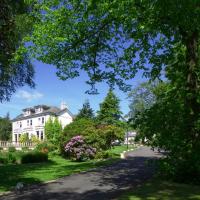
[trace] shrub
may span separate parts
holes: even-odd
[[[86,160],[89,159],[93,159],[95,155],[96,151],[96,149],[86,144],[83,137],[81,136],[74,136],[65,146],[65,151],[68,157],[73,160],[80,161]]]
[[[31,139],[29,139],[28,133],[22,133],[19,139],[19,141],[20,143],[31,142]]]
[[[35,149],[36,150],[40,152],[46,153],[54,151],[56,149],[55,145],[52,144],[48,142],[44,142],[37,144],[37,145]]]
[[[31,135],[31,142],[35,144],[41,143],[40,142],[40,141],[35,135]]]
[[[21,159],[21,163],[25,164],[26,163],[32,163],[47,162],[48,160],[48,154],[46,153],[34,151],[35,152],[30,152],[26,153],[23,155],[22,155]]]
[[[8,148],[8,151],[11,152],[15,152],[16,150],[16,148],[12,146]]]
[[[3,164],[9,164],[16,163],[17,159],[15,153],[11,152],[4,152],[0,154],[0,163]]]
[[[17,160],[15,154],[11,153],[8,153],[7,155],[8,163],[16,163]]]
[[[87,135],[87,129],[94,127],[95,125],[93,120],[89,119],[81,118],[83,119],[76,120],[66,126],[65,127],[62,134],[62,141],[66,142],[70,141],[71,138],[75,136],[80,135],[84,136]]]
[[[105,159],[109,158],[109,153],[106,151],[99,151],[101,152],[97,152],[95,156],[95,159]]]
[[[29,147],[22,147],[22,149],[21,147],[22,151],[29,151]]]
[[[8,162],[7,158],[5,157],[0,157],[0,164],[7,164]]]
[[[63,148],[65,144],[62,141],[69,142],[71,138],[78,135],[82,135],[85,139],[86,143],[97,149],[101,151],[110,149],[112,146],[112,142],[116,140],[120,141],[124,140],[124,130],[120,127],[112,125],[99,125],[95,124],[93,120],[87,119],[78,119],[80,120],[76,120],[65,127],[63,131],[63,134],[61,143],[61,153],[64,148]]]

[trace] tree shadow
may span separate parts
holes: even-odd
[[[135,191],[131,190],[122,196],[121,196],[120,200],[127,200],[131,199],[144,200],[154,199],[155,200],[163,200],[167,199],[174,200],[199,200],[200,198],[200,186],[181,184],[174,183],[172,182],[168,182],[160,180],[151,180],[151,182],[149,182],[140,187]]]
[[[19,182],[23,182],[28,188],[31,184],[40,183],[44,182],[45,178],[44,176],[47,176],[52,175],[51,178],[46,178],[46,180],[50,180],[61,178],[61,177],[69,175],[73,173],[79,173],[85,170],[96,167],[101,166],[107,162],[107,161],[98,162],[96,166],[95,163],[91,162],[68,162],[66,159],[66,163],[58,164],[54,161],[52,160],[47,161],[49,162],[39,163],[19,164],[13,165],[15,164],[4,165],[0,166],[0,189],[4,191],[13,190],[13,189],[16,185]],[[33,178],[36,177],[38,178]]]
[[[21,199],[19,200],[50,199],[56,199],[79,200],[83,199],[90,200],[100,200],[113,199],[118,197],[126,191],[130,190],[130,188],[135,187],[140,184],[141,184],[153,176],[154,170],[154,166],[148,164],[150,160],[158,159],[154,157],[147,158],[147,157],[135,157],[133,158],[129,158],[116,163],[114,165],[100,168],[92,170],[89,172],[73,175],[70,177],[66,177],[59,179],[55,182],[47,184],[42,184],[31,188],[22,195],[13,196],[9,196],[9,200],[15,199],[16,200]],[[80,182],[82,189],[78,188],[80,186]]]

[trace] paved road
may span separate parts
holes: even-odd
[[[123,192],[143,182],[152,177],[154,172],[154,168],[152,164],[148,164],[147,160],[153,160],[161,156],[159,154],[152,151],[147,147],[142,147],[132,152],[128,152],[128,158],[120,161],[110,166],[104,167],[87,172],[82,173],[69,176],[59,179],[55,182],[37,186],[37,187],[30,189],[22,194],[18,194],[12,193],[8,195],[0,197],[0,200],[106,200],[115,199]]]

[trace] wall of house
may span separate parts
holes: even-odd
[[[43,116],[37,117],[33,117],[28,119],[20,120],[12,123],[12,141],[19,141],[20,134],[21,135],[27,133],[28,133],[30,139],[32,135],[34,135],[40,139],[44,139],[45,135],[44,134],[44,130],[45,122],[49,119],[50,115],[45,115]],[[32,120],[32,125],[31,123]]]
[[[58,119],[62,125],[63,128],[67,125],[73,121],[73,120],[72,116],[67,113],[69,112],[65,112],[61,113],[58,117]]]
[[[45,136],[44,127],[46,122],[47,122],[50,117],[54,118],[53,116],[47,115],[42,115],[44,116],[37,117],[33,117],[31,118],[18,121],[12,123],[12,141],[16,142],[20,141],[19,140],[20,135],[27,133],[28,133],[29,137],[30,139],[32,135],[34,135],[39,139],[41,140],[43,138],[44,140]],[[62,112],[58,117],[58,119],[62,125],[63,129],[67,124],[72,123],[73,119],[67,112]],[[42,118],[44,118],[44,123],[42,123]],[[31,119],[32,121],[32,126],[31,123]],[[29,119],[29,124],[28,122]]]

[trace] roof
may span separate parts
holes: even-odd
[[[22,114],[19,115],[11,121],[14,121],[12,122],[20,120],[27,119],[35,117],[41,117],[39,116],[49,115],[47,114],[52,115],[59,116],[61,114],[66,111],[71,117],[74,117],[72,113],[66,108],[61,110],[60,108],[54,106],[50,106],[42,105],[42,107],[47,108],[42,111],[44,112],[36,113],[32,113],[29,115],[25,116]],[[38,107],[39,106],[35,106],[34,108]],[[25,110],[27,109],[23,109],[23,111]],[[31,109],[33,108],[28,108]]]

